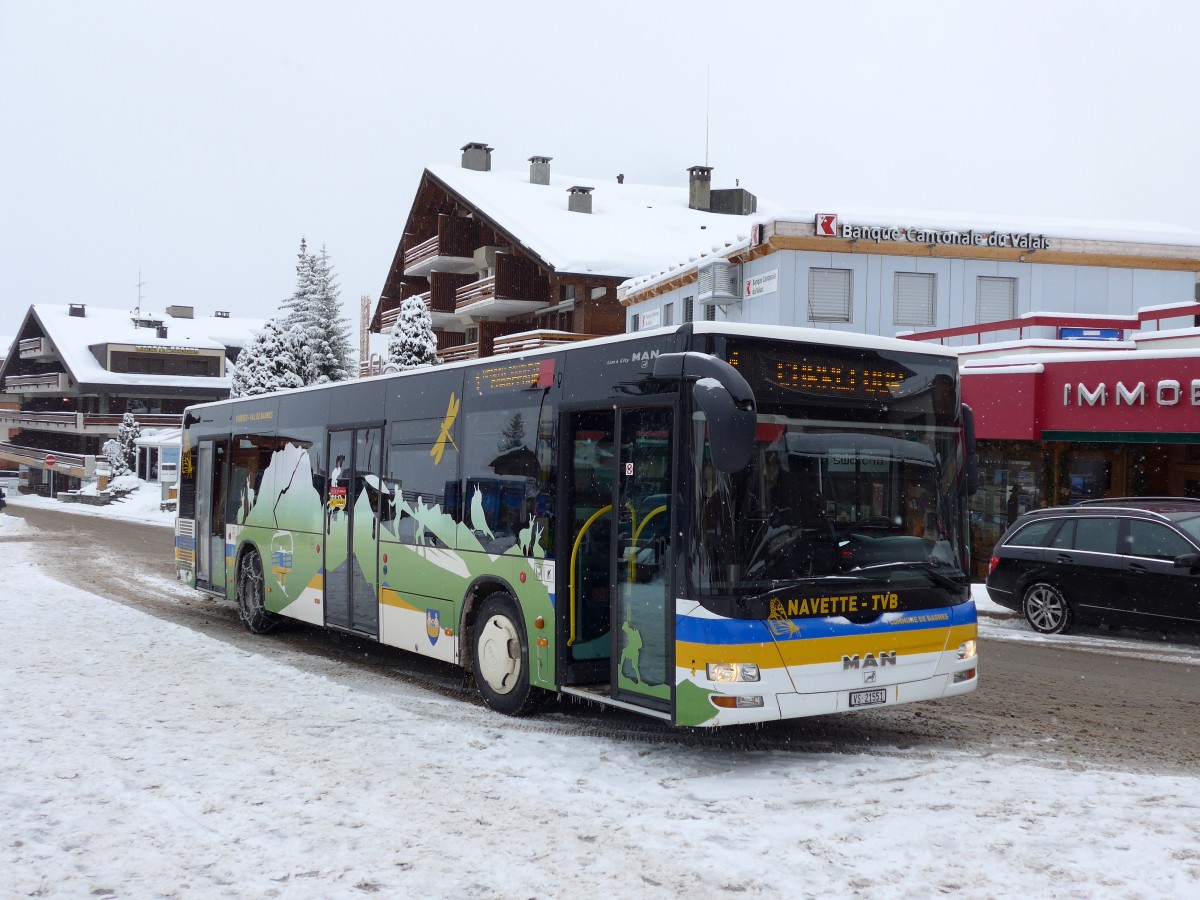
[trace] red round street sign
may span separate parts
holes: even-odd
[[[56,457],[52,454],[48,454],[45,458],[45,465],[49,468],[53,468],[56,463]]]

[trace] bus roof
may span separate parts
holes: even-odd
[[[957,351],[952,347],[844,331],[791,326],[749,324],[729,322],[696,321],[675,326],[596,338],[564,345],[551,346],[481,359],[461,360],[437,366],[439,372],[472,366],[493,359],[534,358],[551,355],[580,348],[627,342],[679,333],[689,328],[695,334],[714,334],[767,339],[799,343],[819,344],[858,349],[888,351],[947,358],[957,358]],[[334,382],[193,405],[188,408],[200,408],[233,402],[259,400],[268,396],[284,396],[327,389],[350,382]],[[429,370],[427,366],[407,371],[369,376],[355,381],[369,381],[400,378]]]

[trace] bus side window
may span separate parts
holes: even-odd
[[[384,481],[390,495],[391,510],[383,520],[388,531],[392,531],[399,542],[411,545],[426,545],[447,548],[454,545],[453,525],[461,521],[461,510],[459,505],[457,436],[439,442],[441,424],[439,420],[412,420],[394,423],[390,430]]]
[[[474,532],[487,553],[501,553],[517,545],[526,554],[535,554],[535,546],[544,552],[551,550],[553,497],[551,461],[553,457],[552,407],[537,401],[532,404],[522,397],[509,397],[524,402],[495,409],[468,409],[463,431],[471,438],[463,453],[463,520]]]

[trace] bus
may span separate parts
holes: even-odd
[[[966,499],[976,472],[970,410],[962,405],[954,351],[905,341],[820,330],[696,322],[546,349],[194,406],[185,411],[175,555],[181,580],[234,602],[244,627],[259,634],[294,619],[465,667],[487,706],[503,714],[524,715],[555,694],[579,696],[683,726],[720,726],[874,708],[964,694],[977,686],[976,613],[970,597]]]

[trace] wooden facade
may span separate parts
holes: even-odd
[[[626,277],[560,272],[527,247],[522,236],[499,227],[487,214],[426,169],[422,178],[371,322],[371,331],[386,334],[396,323],[402,301],[412,296],[423,296],[431,313],[440,353],[445,359],[480,358],[522,347],[562,342],[562,335],[588,337],[624,333],[625,315],[617,297],[617,287]],[[530,337],[508,345],[500,338],[527,333]]]

